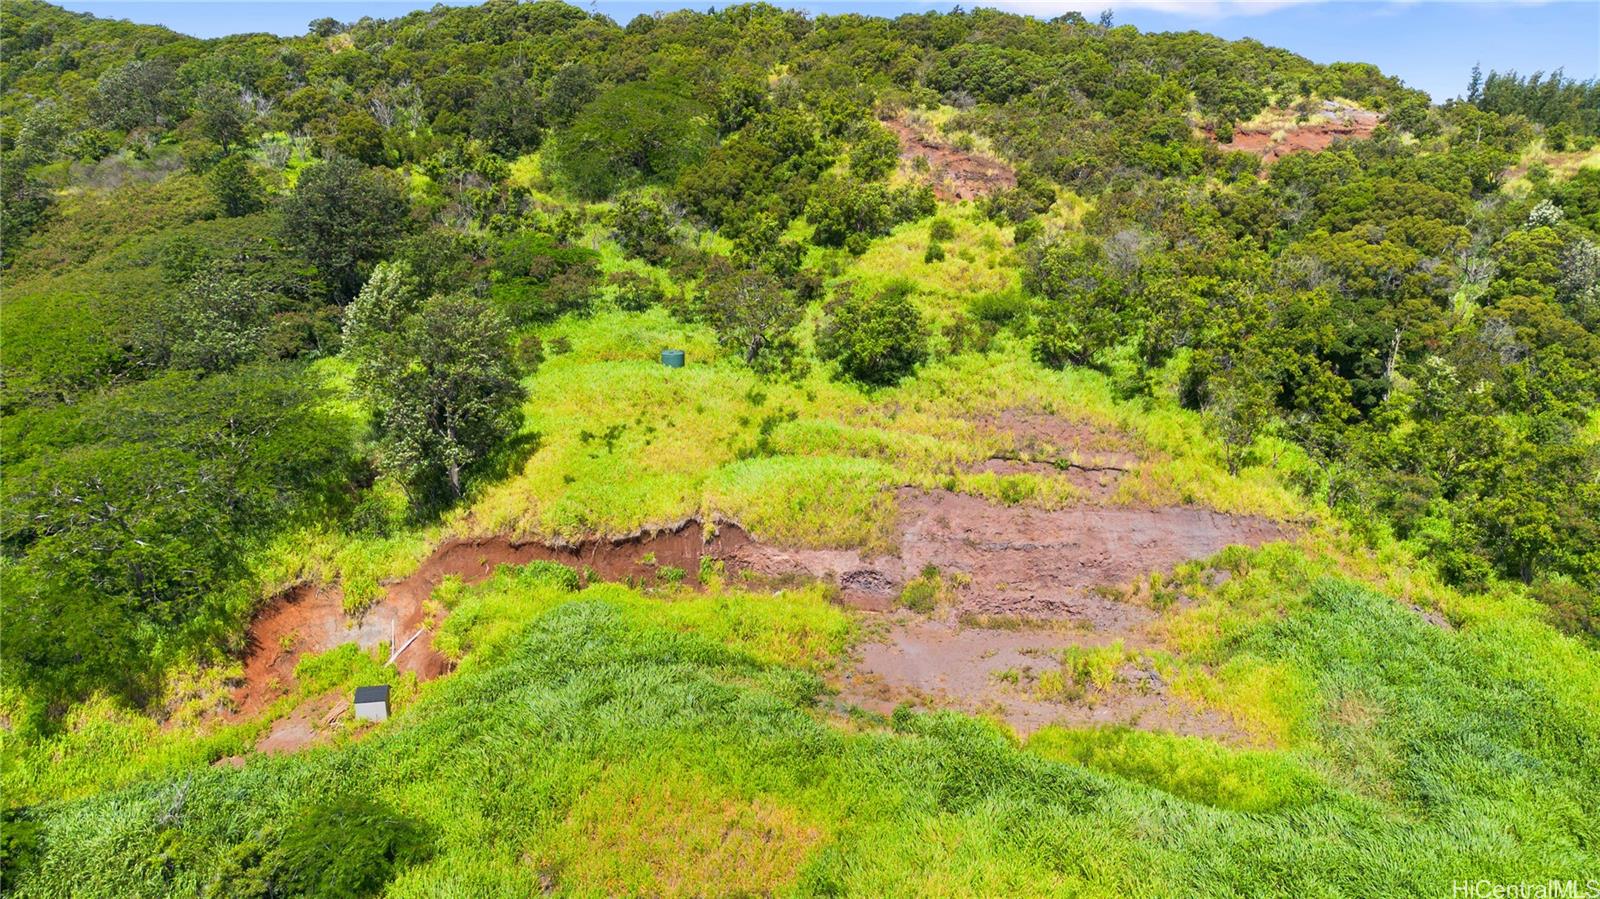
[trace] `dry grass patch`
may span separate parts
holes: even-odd
[[[767,797],[742,798],[699,775],[687,771],[632,768],[608,771],[596,785],[577,800],[557,836],[550,855],[540,866],[559,889],[580,895],[641,896],[773,895],[793,883],[804,861],[821,840],[824,832],[797,810]]]

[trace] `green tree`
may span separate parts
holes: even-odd
[[[898,137],[887,128],[875,122],[867,122],[862,128],[850,150],[849,159],[850,173],[860,181],[876,181],[884,178],[894,171],[899,155],[900,147]]]
[[[27,173],[26,168],[13,158],[0,161],[0,265],[11,265],[20,245],[34,231],[52,205],[52,193],[46,184]]]
[[[45,689],[47,696],[77,697],[100,687],[140,700],[149,676],[187,645],[182,638],[218,640],[232,624],[224,591],[242,572],[243,555],[255,536],[323,506],[349,474],[350,425],[329,411],[325,396],[290,368],[271,364],[206,377],[196,372],[173,372],[90,398],[36,422],[21,439],[8,441],[8,469],[0,518],[8,551],[6,605],[8,650],[4,678]]]
[[[295,248],[325,276],[341,297],[349,297],[360,287],[368,266],[382,255],[408,225],[408,206],[403,191],[384,176],[368,169],[352,158],[340,157],[308,167],[302,172],[294,190],[282,205],[280,230],[285,241]]]
[[[553,125],[563,126],[571,122],[583,107],[593,100],[597,93],[597,79],[593,69],[589,65],[579,62],[563,66],[551,80],[543,104],[546,119]]]
[[[762,353],[771,348],[789,349],[785,339],[802,318],[805,307],[775,276],[757,269],[739,269],[717,260],[708,272],[696,301],[697,316],[713,328],[724,346],[739,353],[747,364],[756,365],[762,362]]]
[[[1125,331],[1128,318],[1123,286],[1108,270],[1098,244],[1086,241],[1047,242],[1032,248],[1023,277],[1024,288],[1037,296],[1035,356],[1044,364],[1054,367],[1090,364],[1099,352],[1111,346]]]
[[[332,149],[335,154],[348,157],[368,166],[384,165],[387,161],[387,151],[384,144],[384,132],[382,127],[370,114],[360,111],[351,111],[338,118],[330,143]]]
[[[381,465],[406,485],[417,505],[424,508],[463,496],[465,471],[520,427],[523,393],[512,357],[509,323],[491,302],[464,294],[449,294],[425,300],[403,318],[397,333],[388,329],[409,303],[405,271],[388,270],[353,302],[345,352],[358,361],[357,387],[374,409],[382,450]]]
[[[207,183],[225,216],[234,217],[251,214],[263,208],[265,204],[265,190],[253,172],[247,158],[240,153],[225,157],[207,173]]]
[[[910,298],[914,288],[909,282],[898,282],[872,294],[859,294],[849,285],[842,285],[825,309],[825,318],[818,326],[817,345],[821,357],[837,362],[841,375],[871,386],[889,386],[911,374],[926,357],[929,329],[920,312]]]
[[[210,83],[203,86],[196,95],[194,107],[194,116],[202,134],[220,146],[224,154],[228,153],[237,143],[244,139],[250,119],[249,112],[240,100],[238,88],[232,85],[220,83]]]
[[[1214,424],[1223,445],[1225,462],[1230,473],[1237,474],[1256,439],[1271,420],[1273,409],[1271,384],[1265,374],[1267,360],[1252,348],[1245,348],[1209,384],[1211,398],[1205,410]]]
[[[551,155],[552,168],[578,196],[588,199],[602,199],[622,188],[641,183],[670,181],[705,155],[715,135],[708,118],[708,110],[682,94],[680,88],[664,83],[636,82],[614,87],[587,105],[553,141]]]
[[[664,263],[675,244],[675,221],[673,216],[659,200],[643,194],[631,193],[619,198],[610,218],[616,238],[626,253],[656,264]]]

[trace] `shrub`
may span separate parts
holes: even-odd
[[[220,895],[275,897],[321,897],[325,899],[359,899],[380,894],[397,869],[425,860],[430,853],[430,842],[419,824],[378,802],[360,797],[342,797],[309,804],[278,833],[269,831],[235,848],[233,866],[219,873]]]
[[[39,851],[39,825],[28,818],[25,810],[7,808],[0,815],[0,891],[9,894],[16,886],[18,875],[36,864]]]
[[[943,246],[939,243],[935,241],[931,241],[927,246],[923,260],[925,264],[929,264],[945,260],[945,252]]]
[[[923,615],[932,612],[947,594],[944,582],[937,568],[931,564],[924,567],[918,576],[907,583],[900,594],[900,605],[912,611]]]
[[[281,232],[286,242],[294,247],[346,296],[351,296],[362,286],[367,266],[380,258],[408,226],[409,205],[402,189],[380,173],[368,169],[350,157],[340,157],[305,169],[282,208]]]
[[[685,95],[674,85],[652,82],[636,82],[617,86],[584,107],[568,128],[557,135],[549,152],[554,169],[576,194],[587,199],[602,199],[628,185],[670,180],[704,156],[715,134],[708,121],[708,110]]]
[[[969,304],[969,310],[974,319],[1001,327],[1020,322],[1028,316],[1029,302],[1026,297],[1015,291],[982,294],[972,299]]]
[[[934,219],[930,224],[930,239],[936,241],[947,241],[955,238],[955,226],[948,218],[939,217]]]
[[[531,374],[535,373],[544,360],[544,344],[539,336],[532,334],[527,334],[519,338],[516,344],[514,352],[514,360],[519,371],[525,374]]]
[[[613,297],[617,307],[626,311],[643,311],[659,304],[665,299],[665,292],[654,278],[633,272],[613,272],[606,281],[614,289]]]
[[[841,375],[871,386],[885,386],[895,384],[908,375],[926,358],[929,329],[921,314],[910,300],[912,285],[901,281],[871,295],[859,295],[847,285],[841,287],[834,300],[828,305],[826,319],[819,327],[817,345],[822,358],[837,361]]]
[[[626,253],[658,265],[667,259],[675,243],[673,217],[660,201],[642,194],[631,194],[621,197],[611,215],[611,222],[616,238]]]
[[[207,176],[207,181],[224,215],[231,217],[246,215],[260,210],[265,205],[265,192],[244,156],[236,154],[225,158],[211,169]]]
[[[869,122],[863,128],[850,151],[849,162],[851,174],[864,181],[874,181],[882,179],[894,171],[900,148],[899,141],[895,134],[880,124]]]

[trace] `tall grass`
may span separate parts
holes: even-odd
[[[217,867],[317,796],[366,795],[418,823],[432,848],[426,860],[399,871],[387,891],[396,896],[651,893],[666,895],[757,893],[812,895],[1440,895],[1461,878],[1523,883],[1584,876],[1599,864],[1592,798],[1600,793],[1600,728],[1595,705],[1583,706],[1600,666],[1580,654],[1572,690],[1525,676],[1518,662],[1551,634],[1444,631],[1384,597],[1342,580],[1318,580],[1285,617],[1262,619],[1233,637],[1220,659],[1252,657],[1299,672],[1321,712],[1294,752],[1225,750],[1208,741],[1115,731],[1043,731],[1023,747],[991,724],[954,714],[896,712],[885,729],[840,729],[829,723],[824,684],[806,669],[840,644],[820,596],[793,595],[780,615],[761,597],[650,598],[617,585],[574,592],[533,568],[463,590],[458,611],[475,602],[527,603],[525,620],[492,636],[470,624],[480,661],[423,688],[421,697],[367,737],[288,758],[256,758],[239,771],[192,766],[88,798],[49,802],[26,813],[40,825],[39,862],[21,877],[18,896],[177,895],[201,892]],[[834,635],[796,655],[770,635],[795,632],[784,616]]]

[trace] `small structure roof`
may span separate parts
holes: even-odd
[[[389,699],[390,685],[358,686],[355,691],[354,702],[358,704],[370,702],[385,702]]]

